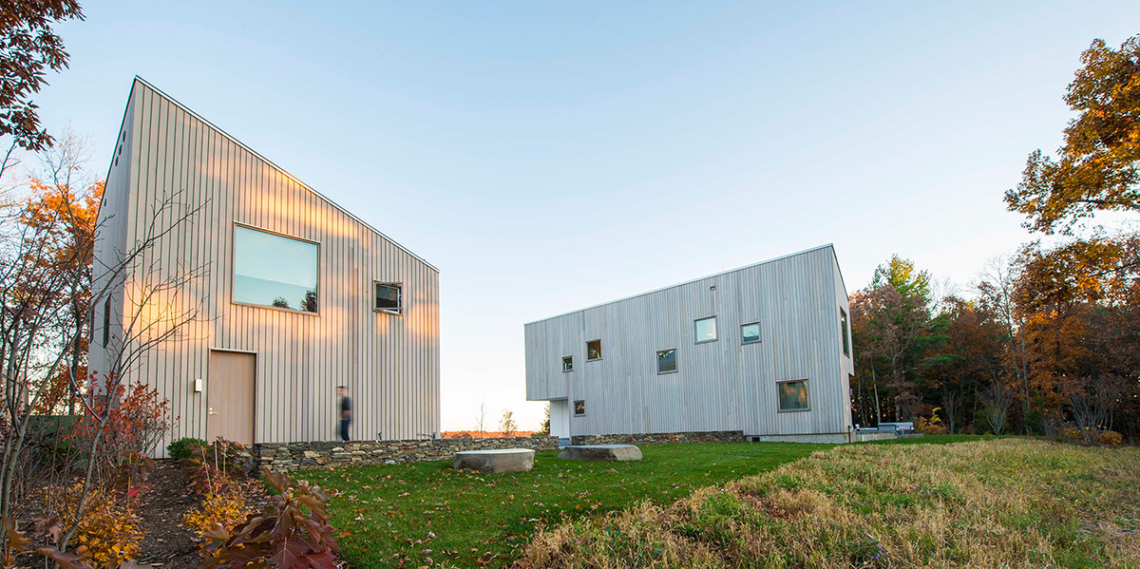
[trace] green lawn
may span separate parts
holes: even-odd
[[[369,466],[329,471],[303,471],[297,475],[328,490],[332,497],[330,506],[331,524],[343,532],[340,541],[343,557],[356,569],[387,567],[416,567],[427,564],[427,559],[462,566],[474,566],[490,552],[491,568],[508,564],[539,527],[551,527],[559,521],[624,509],[646,500],[667,505],[697,489],[768,471],[832,445],[768,443],[727,443],[719,444],[663,444],[642,446],[644,461],[631,463],[586,463],[558,460],[556,451],[537,452],[534,471],[517,474],[478,474],[451,470],[449,460],[390,466]],[[873,444],[909,444],[959,441],[977,437],[942,436]]]

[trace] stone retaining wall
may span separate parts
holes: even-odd
[[[742,442],[746,440],[742,431],[712,431],[708,432],[657,433],[643,434],[582,435],[570,437],[573,445],[629,444],[637,445],[644,444],[669,443],[707,443],[730,442]]]
[[[547,436],[527,437],[467,439],[463,438],[380,441],[286,443],[263,443],[254,445],[253,454],[262,464],[277,472],[312,468],[316,469],[379,464],[392,464],[449,459],[459,451],[516,448],[527,448],[537,450],[557,450],[558,439]],[[596,444],[631,444],[741,442],[745,440],[742,431],[715,431],[707,432],[572,436],[572,445]]]
[[[452,438],[454,439],[375,441],[285,443],[263,443],[254,445],[254,456],[264,465],[275,471],[287,471],[312,468],[335,468],[339,467],[380,464],[393,464],[452,458],[457,451],[515,448],[527,448],[537,450],[555,450],[558,445],[557,439],[544,436],[539,437],[486,438],[476,439]]]

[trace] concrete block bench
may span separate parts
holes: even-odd
[[[464,451],[456,453],[453,464],[453,468],[458,470],[469,469],[487,473],[525,472],[533,469],[535,450],[518,448],[519,449],[503,449]]]
[[[642,454],[638,446],[614,444],[615,445],[591,445],[571,446],[567,447],[559,454],[558,458],[564,459],[590,461],[637,461],[642,460]]]

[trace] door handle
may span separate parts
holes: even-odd
[[[211,407],[209,408],[208,409],[208,416],[212,416],[217,414],[217,412]]]

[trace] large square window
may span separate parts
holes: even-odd
[[[585,409],[585,404],[584,400],[578,400],[574,402],[574,416],[584,416],[586,412]]]
[[[779,402],[779,409],[781,412],[790,411],[805,411],[810,409],[809,405],[807,389],[807,380],[797,380],[793,381],[787,381],[778,383]]]
[[[715,341],[717,340],[716,316],[695,320],[695,329],[696,343],[701,343]]]
[[[673,349],[658,351],[657,354],[657,362],[658,374],[676,373],[677,369],[676,350]]]
[[[242,226],[236,226],[234,232],[233,289],[232,298],[233,302],[314,313],[318,312],[318,262],[319,246],[315,243]]]
[[[602,360],[602,353],[601,340],[587,341],[587,361]]]
[[[742,340],[742,344],[760,343],[760,327],[759,323],[750,323],[741,326]]]
[[[567,356],[562,358],[562,372],[573,372],[573,360],[572,356]]]
[[[394,314],[401,314],[402,310],[402,285],[398,283],[378,283],[375,283],[375,299],[374,310]]]
[[[847,313],[840,307],[840,320],[842,343],[843,351],[844,355],[850,356],[850,342],[848,318]]]

